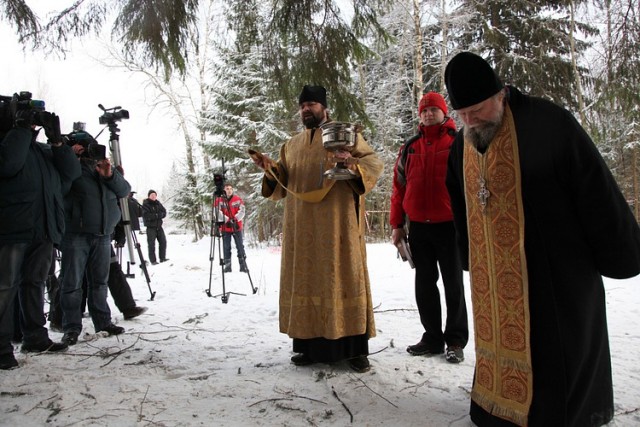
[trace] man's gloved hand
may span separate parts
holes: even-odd
[[[48,142],[52,144],[56,144],[62,142],[62,138],[61,134],[59,117],[54,113],[46,113],[46,115],[43,115],[44,120],[43,126]]]
[[[34,111],[30,109],[18,109],[19,98],[18,94],[14,94],[10,102],[10,109],[12,116],[14,119],[15,126],[27,129],[32,129]]]
[[[15,126],[18,127],[31,130],[33,123],[33,110],[18,110],[15,114]]]

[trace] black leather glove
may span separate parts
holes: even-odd
[[[43,112],[41,115],[43,119],[43,126],[48,142],[52,144],[56,144],[62,142],[62,138],[60,128],[60,124],[59,117],[54,113]]]
[[[10,108],[12,116],[14,119],[15,126],[27,129],[31,129],[33,122],[33,117],[34,111],[30,109],[18,109],[19,103],[19,98],[18,94],[14,94],[10,102]]]
[[[33,122],[33,118],[34,110],[18,110],[15,114],[15,123],[16,127],[19,127],[31,130]]]

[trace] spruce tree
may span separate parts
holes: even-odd
[[[515,2],[500,0],[465,0],[459,2],[459,6],[453,13],[454,19],[459,19],[459,24],[451,27],[452,35],[455,40],[454,51],[469,50],[479,54],[490,62],[504,82],[515,86],[529,94],[549,99],[574,111],[577,110],[576,86],[571,58],[572,47],[570,35],[572,25],[568,6],[571,0],[554,1],[548,0],[532,2]],[[593,35],[596,31],[593,27],[585,23],[576,22],[576,27],[581,34]],[[585,41],[576,40],[574,49],[579,54],[584,52],[588,45]],[[585,76],[588,72],[581,67],[580,73]],[[582,1],[573,1],[574,6]]]

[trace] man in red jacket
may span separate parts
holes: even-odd
[[[232,272],[231,253],[231,238],[235,242],[240,269],[240,272],[248,272],[243,242],[243,219],[245,215],[245,206],[244,202],[238,195],[234,194],[234,187],[230,184],[226,184],[224,187],[225,196],[215,198],[214,206],[219,210],[218,215],[220,219],[223,223],[221,227],[223,242],[224,264],[224,272]]]
[[[407,351],[413,355],[434,355],[444,353],[447,345],[445,357],[448,362],[459,363],[464,360],[463,349],[468,341],[468,323],[461,264],[456,246],[454,223],[450,200],[445,183],[449,150],[456,133],[455,123],[447,114],[447,107],[442,95],[428,91],[419,102],[419,125],[418,134],[404,143],[400,150],[394,170],[393,190],[391,200],[390,222],[393,228],[392,239],[394,246],[406,238],[405,218],[408,222],[408,241],[416,271],[415,282],[415,295],[421,322],[425,330],[418,344],[408,346]],[[437,283],[439,278],[438,265],[442,274],[447,311],[446,326],[442,332],[442,313]]]

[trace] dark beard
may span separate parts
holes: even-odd
[[[472,128],[465,126],[464,131],[464,135],[475,147],[478,151],[484,153],[487,149],[489,145],[496,135],[502,124],[501,120],[497,122],[489,122],[483,125]]]
[[[323,117],[318,117],[312,114],[307,115],[302,117],[302,122],[304,126],[308,129],[310,129],[318,127],[321,123],[323,119]]]

